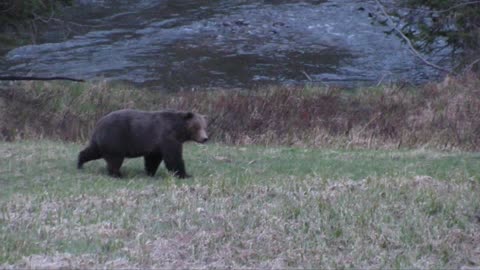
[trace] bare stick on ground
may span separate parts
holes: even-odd
[[[60,76],[49,77],[45,77],[27,76],[0,76],[0,80],[25,80],[39,80],[43,81],[58,80],[66,80],[79,82],[83,82],[86,80]]]

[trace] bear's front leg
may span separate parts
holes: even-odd
[[[158,167],[162,160],[162,156],[159,152],[158,154],[151,154],[144,156],[144,161],[145,169],[148,175],[153,177],[155,174],[158,168]]]
[[[164,154],[165,167],[177,177],[180,178],[187,178],[192,177],[186,173],[184,161],[182,157],[182,146],[180,143],[176,143],[168,146],[165,150],[163,154]]]
[[[176,177],[181,178],[188,178],[192,176],[188,174],[187,175],[185,168],[184,162],[183,159],[179,158],[173,159],[167,159],[166,157],[165,161],[166,169],[173,173]]]

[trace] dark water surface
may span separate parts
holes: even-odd
[[[374,2],[349,0],[313,1],[193,0],[181,0],[105,1],[82,0],[64,13],[65,20],[75,22],[62,27],[55,25],[41,35],[42,44],[21,47],[8,52],[4,57],[0,69],[5,75],[66,76],[88,79],[100,78],[125,81],[141,86],[172,89],[200,87],[249,87],[263,83],[286,84],[305,83],[310,79],[318,83],[351,86],[362,84],[375,84],[379,81],[394,81],[403,80],[418,84],[439,75],[415,59],[404,44],[396,36],[386,36],[383,32],[390,29],[373,24],[367,13],[376,11]],[[69,36],[65,39],[67,29],[71,31]]]

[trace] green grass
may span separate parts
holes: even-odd
[[[308,268],[455,268],[480,266],[480,224],[475,216],[480,210],[480,153],[438,152],[427,150],[328,150],[282,147],[236,146],[187,144],[184,149],[187,171],[195,176],[185,180],[173,178],[162,165],[154,178],[146,177],[142,159],[127,160],[122,168],[125,178],[115,179],[107,176],[104,161],[88,162],[80,172],[75,167],[76,158],[83,145],[39,140],[0,144],[0,267],[85,268],[128,268],[137,267],[160,268],[225,267]]]

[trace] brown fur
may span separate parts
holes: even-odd
[[[148,175],[154,176],[161,161],[165,161],[166,168],[180,178],[190,177],[185,171],[185,167],[182,155],[182,146],[184,142],[193,140],[202,144],[208,140],[205,117],[199,114],[190,112],[168,110],[151,112],[135,110],[120,110],[112,112],[100,119],[97,123],[88,146],[78,154],[78,169],[82,168],[83,164],[89,161],[102,158],[106,160],[108,172],[111,176],[121,177],[120,168],[125,158],[144,157],[145,169]]]

